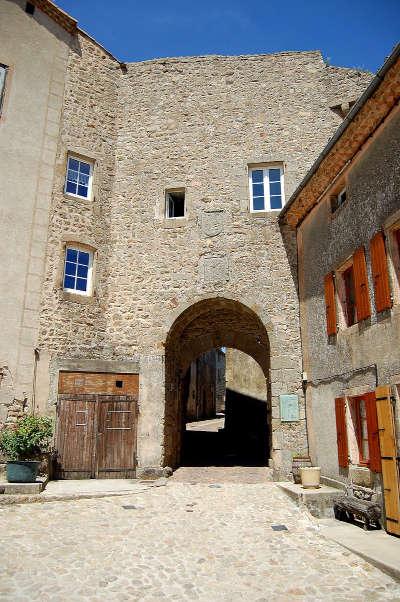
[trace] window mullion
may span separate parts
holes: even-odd
[[[264,208],[266,211],[270,211],[271,209],[270,197],[269,176],[269,169],[265,169],[264,172]]]

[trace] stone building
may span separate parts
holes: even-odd
[[[398,461],[400,438],[400,242],[400,46],[397,46],[323,151],[283,210],[280,221],[296,229],[299,260],[299,291],[303,357],[310,453],[313,460],[331,480],[349,482],[378,490],[383,486],[388,531],[400,535],[400,499]]]
[[[44,271],[49,216],[57,147],[59,136],[68,53],[76,27],[76,21],[49,3],[41,2],[42,10],[35,10],[35,4],[19,1],[2,1],[0,5],[0,194],[1,209],[0,230],[0,280],[1,299],[0,304],[1,326],[0,351],[0,425],[7,419],[12,422],[27,402],[31,403],[34,396],[33,376],[36,371],[40,301]]]
[[[224,409],[225,391],[225,353],[220,349],[213,349],[203,354],[191,363],[190,367],[186,376],[188,383],[188,392],[186,395],[186,406],[185,417],[187,422],[211,418],[216,416],[216,413]]]
[[[296,240],[292,228],[278,221],[279,212],[341,120],[336,107],[353,102],[370,82],[370,73],[325,65],[320,52],[296,52],[240,57],[212,56],[166,59],[122,64],[80,29],[74,28],[68,43],[61,121],[51,128],[59,136],[52,175],[47,184],[52,190],[47,237],[45,277],[41,289],[39,336],[37,342],[28,341],[26,349],[36,361],[25,370],[25,395],[38,411],[57,415],[57,440],[61,474],[88,476],[130,474],[151,467],[178,466],[180,462],[184,401],[184,376],[193,360],[213,348],[231,347],[250,355],[260,365],[267,383],[267,454],[278,478],[289,474],[292,452],[307,445],[298,308]],[[300,413],[294,421],[281,420],[279,398],[286,393],[296,397]],[[34,0],[36,21],[55,8],[50,1]],[[25,19],[24,3],[1,0],[3,5]],[[0,44],[0,63],[12,60],[3,56],[3,35]],[[106,456],[113,445],[122,455]],[[1,403],[11,395],[1,387]]]

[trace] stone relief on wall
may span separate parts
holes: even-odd
[[[216,236],[224,231],[224,227],[225,213],[223,210],[210,210],[208,211],[203,211],[201,215],[201,228],[203,236],[210,237]]]
[[[201,281],[206,284],[213,284],[227,282],[229,279],[229,264],[227,256],[222,256],[211,255],[203,257],[201,264],[200,269]]]

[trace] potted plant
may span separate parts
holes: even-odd
[[[309,456],[301,451],[293,453],[292,460],[292,471],[294,483],[299,484],[301,483],[300,471],[301,467],[311,467],[311,460]]]
[[[18,420],[16,424],[5,428],[0,434],[0,450],[7,460],[6,469],[7,478],[8,482],[35,482],[39,470],[40,462],[43,456],[49,449],[53,433],[52,421],[49,417],[30,415],[26,415]]]

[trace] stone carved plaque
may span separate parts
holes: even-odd
[[[207,284],[221,283],[225,282],[229,280],[229,273],[228,256],[205,256],[203,259],[201,273],[202,281]]]
[[[285,394],[279,396],[280,400],[280,413],[282,422],[294,422],[299,420],[299,406],[298,395],[294,394]]]
[[[224,228],[224,222],[225,212],[222,210],[211,210],[209,211],[204,211],[201,216],[201,226],[202,234],[207,237],[212,237],[217,235],[223,232]]]

